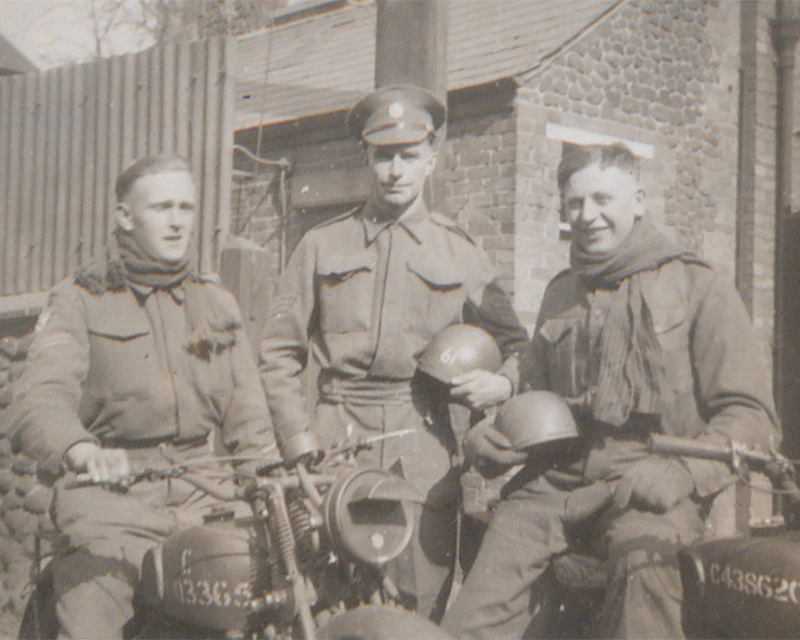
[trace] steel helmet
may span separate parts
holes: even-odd
[[[548,391],[529,391],[514,397],[505,402],[498,410],[494,426],[499,431],[506,436],[515,450],[521,450],[547,443],[569,441],[576,439],[579,435],[578,429],[570,408],[564,400],[556,394]]]
[[[441,382],[449,384],[453,378],[461,374],[477,369],[496,372],[502,364],[502,356],[499,348],[493,337],[486,331],[476,326],[465,324],[450,325],[442,330],[430,341],[418,359],[418,369],[424,373]]]

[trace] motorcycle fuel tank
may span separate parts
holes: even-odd
[[[243,630],[248,628],[254,597],[266,590],[268,549],[262,547],[266,544],[257,538],[252,527],[235,522],[221,522],[192,527],[174,534],[163,544],[148,551],[142,566],[142,593],[145,601],[179,620],[198,626],[222,630]]]
[[[684,595],[684,616],[690,628],[699,637],[746,638],[800,638],[800,539],[787,537],[741,538],[714,540],[693,545],[680,553],[679,559]]]

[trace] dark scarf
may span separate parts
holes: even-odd
[[[234,344],[237,329],[241,327],[241,321],[215,297],[211,295],[190,266],[190,256],[174,264],[155,260],[139,248],[130,235],[117,228],[111,237],[103,254],[91,264],[76,271],[74,282],[96,296],[108,291],[124,291],[130,283],[146,287],[168,291],[178,300],[185,301],[189,333],[185,347],[188,352],[205,361],[210,360],[211,353],[218,353]]]
[[[154,259],[150,256],[137,245],[132,236],[117,229],[114,234],[120,259],[124,266],[126,277],[130,282],[155,289],[163,289],[168,290],[182,283],[192,272],[189,263],[188,253],[181,261],[174,263],[168,263]]]
[[[632,413],[655,414],[661,413],[661,393],[664,371],[661,349],[654,331],[652,314],[642,293],[642,272],[653,270],[675,259],[705,264],[690,251],[673,243],[648,222],[639,220],[626,240],[612,252],[600,255],[588,254],[573,242],[570,255],[572,269],[584,280],[589,288],[614,290],[607,319],[600,336],[600,364],[598,378],[591,402],[592,414],[595,419],[614,426],[622,426]]]

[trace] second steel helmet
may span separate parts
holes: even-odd
[[[499,431],[506,436],[515,450],[520,450],[548,443],[574,440],[580,435],[570,408],[564,400],[556,394],[548,391],[529,391],[514,397],[505,402],[498,410],[494,426]]]
[[[455,324],[447,327],[438,333],[425,348],[418,360],[418,370],[448,385],[458,375],[478,369],[496,372],[502,364],[502,356],[499,348],[493,337],[486,331],[476,326],[464,324]]]

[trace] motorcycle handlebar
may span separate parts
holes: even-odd
[[[659,434],[651,434],[649,444],[650,453],[698,458],[734,464],[737,457],[752,463],[766,464],[775,463],[783,465],[789,462],[776,452],[767,452],[731,442],[726,444],[718,444],[686,438],[676,437]]]
[[[170,468],[146,468],[130,475],[116,482],[94,482],[87,473],[78,474],[65,485],[66,490],[94,485],[103,486],[125,490],[133,484],[148,478],[168,478],[184,480],[215,499],[226,502],[248,499],[254,489],[279,485],[284,489],[302,488],[307,492],[313,492],[312,498],[319,496],[318,490],[330,484],[335,480],[334,476],[324,473],[310,472],[305,469],[294,468],[281,475],[252,478],[240,486],[221,485],[197,472],[190,471],[178,465]]]

